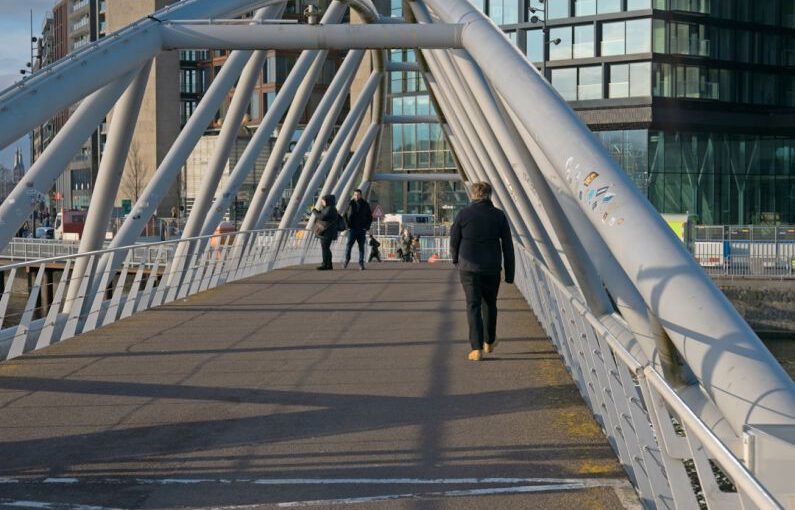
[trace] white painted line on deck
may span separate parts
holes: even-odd
[[[70,504],[47,502],[23,500],[18,500],[0,499],[0,505],[7,507],[18,508],[24,508],[44,510],[121,510],[117,509],[90,505]]]
[[[480,489],[460,490],[437,492],[399,494],[368,497],[305,501],[286,502],[277,504],[278,507],[287,508],[352,504],[360,504],[393,500],[444,497],[465,497],[530,493],[560,491],[574,490],[587,488],[582,484],[559,484],[555,485],[542,485]]]
[[[304,478],[240,479],[177,478],[61,478],[50,477],[45,479],[24,479],[0,478],[0,484],[51,485],[180,485],[217,484],[225,485],[236,484],[279,486],[302,485],[466,485],[470,484],[483,485],[510,484],[582,484],[588,486],[617,486],[626,485],[628,481],[621,479],[585,478],[523,478],[501,477],[477,478],[334,478],[326,479]]]

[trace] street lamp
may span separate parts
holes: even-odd
[[[559,45],[562,41],[559,37],[552,40],[548,40],[548,36],[549,30],[547,25],[548,3],[544,0],[536,0],[541,4],[540,8],[532,5],[532,0],[528,10],[531,15],[530,22],[534,24],[541,22],[542,24],[543,44],[541,70],[542,75],[546,80],[546,66],[548,47],[550,44],[555,45]],[[543,16],[539,18],[538,13]]]

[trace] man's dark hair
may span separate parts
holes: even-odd
[[[357,193],[363,194],[361,189],[357,189],[359,188],[355,189],[353,192],[355,193],[359,192]]]

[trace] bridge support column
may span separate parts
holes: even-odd
[[[141,68],[113,111],[113,115],[91,200],[90,207],[91,214],[87,215],[78,253],[84,253],[98,250],[102,248],[116,197],[124,172],[125,165],[152,65],[150,61]],[[88,265],[88,257],[81,257],[76,260],[72,278],[68,287],[66,302],[69,309],[74,302]],[[65,313],[71,312],[68,308]]]

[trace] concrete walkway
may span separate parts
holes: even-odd
[[[512,285],[501,289],[499,332],[502,344],[484,363],[469,362],[463,295],[454,270],[449,266],[381,264],[364,271],[316,272],[313,267],[284,270],[233,284],[131,318],[48,349],[0,365],[0,507],[87,510],[94,508],[269,508],[289,506],[407,509],[621,508],[637,503],[624,473],[558,357],[525,302]]]

